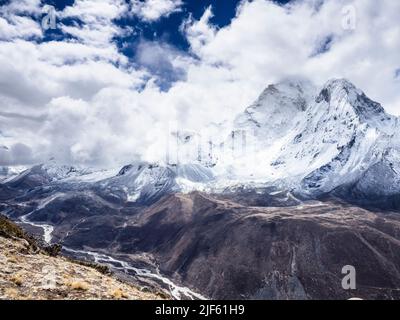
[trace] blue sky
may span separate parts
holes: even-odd
[[[0,147],[0,165],[36,163],[54,157],[63,162],[96,165],[126,164],[139,154],[146,161],[156,161],[163,156],[163,138],[171,123],[188,130],[199,130],[212,123],[223,123],[228,129],[233,118],[253,102],[266,86],[291,76],[307,78],[318,86],[333,78],[347,78],[373,99],[380,102],[389,113],[400,115],[399,73],[400,29],[398,22],[400,2],[391,0],[308,0],[284,1],[256,0],[65,0],[0,0]],[[43,30],[42,21],[47,15],[48,4],[56,7],[57,26],[55,30]]]
[[[200,19],[206,9],[211,6],[213,10],[213,16],[210,20],[211,23],[220,28],[227,26],[235,16],[237,7],[241,0],[182,0],[183,4],[180,6],[180,10],[155,21],[144,21],[137,17],[133,16],[116,19],[116,23],[122,27],[131,26],[138,32],[133,36],[121,39],[115,39],[118,41],[133,42],[137,41],[140,37],[151,41],[158,40],[166,41],[180,49],[186,51],[190,48],[187,40],[179,29],[183,21],[190,15],[196,20]],[[42,2],[52,5],[58,10],[64,10],[66,6],[72,6],[75,0],[48,0]],[[275,2],[281,5],[286,4],[292,0],[276,0]],[[71,23],[71,21],[62,21],[65,23]],[[75,22],[80,19],[74,19]],[[128,55],[133,53],[127,52]]]
[[[134,64],[138,62],[135,58],[138,46],[141,41],[158,41],[172,46],[178,50],[190,55],[190,44],[181,29],[182,23],[190,17],[195,20],[199,20],[205,12],[207,8],[212,8],[213,15],[209,22],[217,28],[223,28],[229,25],[236,14],[237,7],[241,2],[241,0],[183,0],[178,10],[154,20],[149,21],[134,15],[126,15],[116,18],[113,22],[122,28],[132,28],[132,31],[122,36],[117,34],[113,40],[118,46],[120,51],[130,59]],[[57,11],[61,11],[74,4],[74,0],[43,0],[42,3],[51,5],[55,7]],[[63,34],[59,29],[51,30],[45,32],[44,41],[62,40],[67,39],[70,35]],[[159,83],[163,89],[169,89],[171,82],[177,79],[168,72],[164,76],[165,79]],[[82,22],[79,16],[72,18],[64,18],[58,21],[66,25],[81,24]],[[275,0],[273,2],[279,5],[284,5],[293,0]],[[129,5],[129,0],[124,1]]]
[[[183,0],[177,10],[153,20],[147,20],[137,15],[126,15],[120,16],[113,20],[114,24],[122,28],[129,28],[132,30],[124,35],[116,34],[112,40],[118,47],[120,52],[124,54],[130,60],[132,64],[140,64],[137,58],[137,52],[140,44],[146,41],[155,42],[159,42],[170,46],[183,54],[191,55],[190,48],[190,44],[181,29],[183,22],[188,19],[199,20],[203,15],[207,8],[212,8],[212,16],[209,21],[213,25],[217,28],[222,28],[227,27],[235,16],[237,8],[242,0],[231,0],[227,1],[215,0]],[[175,81],[180,79],[180,72],[176,72],[165,66],[160,69],[157,65],[157,71],[151,68],[149,71],[155,73],[158,77],[157,82],[162,90],[168,90]],[[75,40],[70,34],[63,33],[59,28],[54,30],[50,29],[44,32],[44,36],[41,41],[49,42],[52,41]],[[58,12],[65,10],[68,7],[74,5],[74,0],[42,0],[41,3],[54,6]],[[80,16],[74,17],[59,17],[57,22],[65,25],[84,24]],[[273,2],[279,5],[284,5],[292,0],[277,0]],[[31,16],[33,19],[40,20],[42,15]],[[129,5],[129,0],[125,0],[125,4]],[[146,1],[138,0],[143,3]]]

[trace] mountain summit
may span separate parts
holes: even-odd
[[[308,82],[289,81],[269,86],[262,94],[257,101],[236,118],[235,126],[247,134],[248,151],[243,157],[239,157],[232,162],[232,167],[237,168],[237,172],[243,172],[243,167],[250,163],[252,168],[256,168],[257,176],[269,183],[276,181],[301,193],[309,195],[329,192],[340,186],[357,182],[367,171],[371,173],[372,167],[385,159],[390,155],[397,154],[398,146],[397,134],[399,127],[399,121],[397,117],[387,114],[380,104],[370,99],[359,89],[346,79],[334,79],[329,81],[321,88],[317,89]],[[236,176],[240,180],[249,179],[245,174]],[[399,190],[391,190],[391,194]],[[390,185],[384,190],[390,190]]]
[[[264,145],[271,145],[273,140],[284,136],[288,131],[292,129],[295,120],[297,116],[306,110],[314,94],[315,88],[311,82],[305,80],[293,79],[287,79],[275,85],[269,85],[263,92],[254,104],[250,106],[241,114],[236,117],[234,125],[236,129],[246,130],[250,134],[256,136],[263,141]]]

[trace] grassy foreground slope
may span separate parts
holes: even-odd
[[[108,274],[106,268],[73,261],[60,256],[54,256],[54,250],[42,249],[33,238],[28,235],[19,227],[4,217],[0,215],[0,299],[14,299],[19,300],[23,299],[36,300],[63,299],[123,299],[146,300],[161,299],[162,295],[143,291],[130,285],[119,281]]]

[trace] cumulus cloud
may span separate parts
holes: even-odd
[[[37,12],[40,2],[24,1],[25,7],[16,7],[1,11],[0,24],[9,29],[0,43],[0,128],[7,137],[0,136],[0,144],[10,147],[8,151],[0,151],[3,158],[8,157],[8,162],[41,161],[54,157],[64,162],[97,165],[122,165],[138,157],[151,161],[161,160],[165,155],[166,134],[173,123],[182,129],[199,130],[209,123],[227,122],[256,99],[264,87],[287,76],[300,75],[320,84],[333,77],[347,77],[392,113],[400,115],[399,75],[400,27],[398,23],[399,2],[387,0],[327,0],[323,1],[303,0],[287,6],[280,6],[273,2],[264,0],[242,1],[231,24],[219,29],[211,23],[212,7],[207,8],[198,22],[189,16],[182,24],[181,31],[190,43],[190,53],[183,53],[164,41],[139,41],[134,62],[120,52],[113,39],[125,32],[114,20],[132,12],[147,21],[154,21],[179,9],[183,3],[179,1],[132,1],[130,8],[125,1],[113,0],[76,0],[72,6],[67,6],[58,16],[80,20],[75,24],[60,24],[61,31],[73,37],[58,41],[42,42],[29,39],[32,34],[42,37],[36,20],[21,22],[22,27],[14,28],[23,10]],[[19,146],[11,157],[12,146],[19,144],[25,145],[28,149]],[[35,28],[27,27],[33,23]]]
[[[180,0],[131,0],[131,12],[147,22],[154,22],[162,17],[166,17],[175,12],[180,11],[183,4],[184,3]]]
[[[72,6],[68,6],[58,15],[62,18],[77,18],[80,20],[81,24],[70,25],[62,24],[61,29],[64,32],[74,37],[87,44],[102,46],[108,46],[114,36],[123,32],[121,28],[114,24],[113,20],[122,16],[128,11],[128,6],[124,0],[104,0],[100,1],[94,0],[76,0]]]
[[[20,0],[18,1],[10,1],[1,7],[0,11],[3,12],[15,14],[22,14],[27,13],[40,14],[41,12],[41,0]]]
[[[193,52],[201,51],[201,48],[210,43],[213,39],[215,35],[216,30],[211,23],[210,25],[210,19],[213,17],[212,8],[210,5],[205,11],[199,21],[194,21],[191,15],[181,26],[181,30],[186,33],[187,38],[191,45]]]
[[[0,17],[0,40],[7,40],[16,38],[20,38],[41,37],[42,35],[42,31],[40,27],[37,22],[36,22],[30,18],[18,16],[13,16],[6,18]]]
[[[32,15],[36,15],[40,14],[40,0],[33,0],[31,1],[25,0],[19,1],[12,1],[0,7],[0,40],[11,40],[17,38],[40,38],[43,34],[39,23],[31,17],[24,16],[24,14],[28,13]]]

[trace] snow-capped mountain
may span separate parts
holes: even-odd
[[[371,100],[360,90],[345,79],[330,80],[319,90],[307,80],[291,79],[267,87],[257,100],[236,117],[229,135],[226,129],[213,125],[214,138],[207,141],[207,150],[196,144],[199,140],[193,132],[174,132],[177,143],[174,153],[184,152],[184,156],[177,155],[177,162],[151,164],[143,162],[137,162],[120,169],[101,170],[59,165],[54,161],[33,167],[6,182],[9,187],[34,187],[50,184],[92,184],[96,188],[121,200],[133,202],[158,198],[166,193],[198,191],[222,192],[244,186],[248,189],[269,186],[274,186],[312,197],[346,187],[352,189],[356,194],[370,197],[400,193],[400,144],[399,119],[386,113],[380,104]]]
[[[329,192],[340,186],[368,180],[367,185],[375,181],[386,186],[379,186],[380,192],[392,194],[400,191],[397,184],[398,174],[394,168],[399,164],[398,157],[400,140],[398,136],[399,122],[398,118],[386,113],[381,105],[371,100],[361,91],[348,81],[343,79],[329,80],[321,89],[314,89],[309,83],[288,81],[274,86],[269,86],[255,103],[238,116],[235,122],[236,127],[245,131],[247,139],[246,153],[228,162],[228,166],[217,164],[222,173],[220,178],[226,181],[227,173],[237,181],[247,184],[260,180],[266,183],[283,185],[300,193],[311,195]],[[383,181],[382,176],[393,177]]]
[[[106,178],[111,177],[115,174],[115,170],[102,170],[77,166],[73,166],[60,164],[53,160],[48,161],[48,162],[34,166],[30,168],[22,167],[15,167],[14,169],[20,168],[19,174],[8,178],[7,181],[7,185],[20,188],[32,188],[58,182],[64,182],[68,181],[73,182],[80,182],[84,181],[91,182],[95,182]]]
[[[254,104],[249,107],[241,114],[236,117],[234,125],[235,130],[245,130],[249,136],[259,142],[265,147],[271,146],[275,140],[284,137],[294,126],[298,116],[303,114],[312,100],[315,93],[316,89],[312,83],[305,80],[293,79],[289,79],[274,85],[269,85],[263,92]]]
[[[393,144],[393,137],[398,127],[398,119],[385,113],[384,109],[377,103],[367,98],[365,94],[349,82],[345,80],[332,80],[326,84],[306,111],[306,115],[288,136],[288,142],[282,148],[276,160],[273,164],[278,170],[283,170],[289,175],[294,176],[301,181],[303,189],[327,192],[342,184],[348,183],[356,179],[384,156],[385,150]]]
[[[25,170],[21,173],[4,181],[5,186],[15,189],[21,189],[39,190],[38,194],[43,193],[41,189],[46,189],[45,193],[52,192],[56,193],[65,191],[74,192],[79,192],[79,190],[92,189],[105,196],[112,201],[121,202],[150,202],[158,199],[165,194],[180,192],[190,192],[196,190],[206,190],[208,184],[212,182],[214,178],[212,171],[208,168],[199,164],[165,165],[137,162],[125,166],[121,169],[115,169],[102,170],[90,168],[83,168],[57,164],[54,160],[41,164]]]
[[[166,165],[152,164],[142,162],[126,165],[117,175],[109,179],[101,180],[98,184],[102,190],[111,194],[118,194],[130,202],[151,202],[168,193],[184,192],[188,192],[196,190],[204,190],[205,186],[213,180],[214,176],[211,170],[199,164]]]

